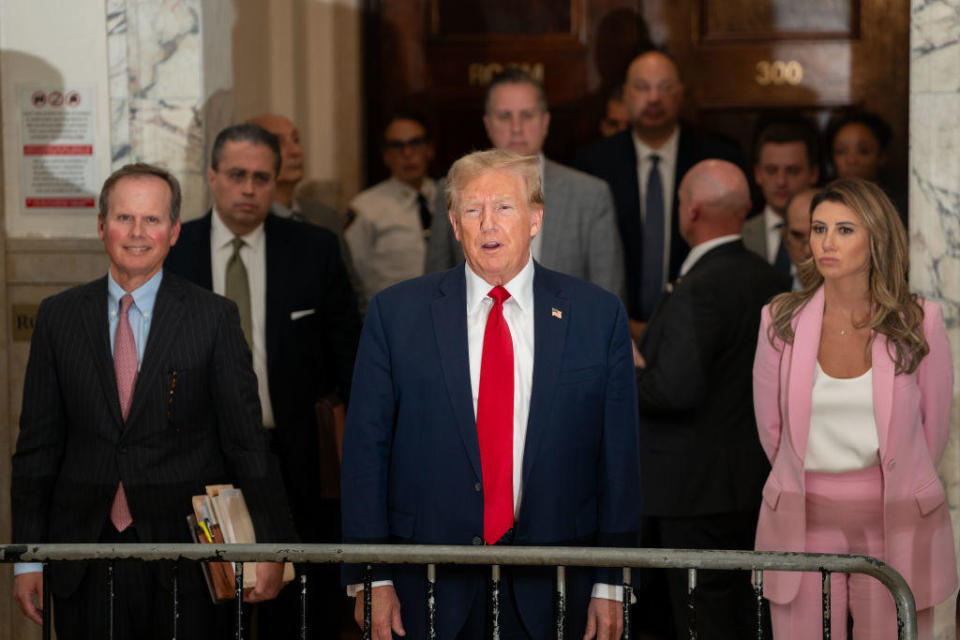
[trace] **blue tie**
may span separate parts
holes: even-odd
[[[789,276],[791,268],[791,263],[788,252],[785,248],[784,243],[781,237],[778,250],[773,265],[779,272]],[[777,229],[781,229],[784,223],[781,223],[776,226]]]
[[[641,289],[641,310],[644,318],[649,318],[653,311],[661,293],[663,284],[664,240],[664,208],[663,187],[658,165],[660,157],[653,153],[649,158],[651,165],[647,180],[644,208],[642,272]]]

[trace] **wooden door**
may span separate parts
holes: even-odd
[[[737,139],[750,161],[755,122],[766,111],[800,110],[824,126],[831,110],[853,104],[875,111],[890,123],[894,132],[887,180],[895,195],[906,194],[909,4],[898,0],[525,0],[370,0],[366,33],[367,68],[368,176],[372,183],[383,176],[378,143],[384,119],[394,110],[410,108],[425,113],[432,121],[437,148],[434,173],[442,174],[452,160],[468,151],[489,146],[481,122],[485,86],[494,73],[508,63],[522,65],[543,81],[553,117],[545,152],[560,161],[568,160],[579,146],[595,138],[607,94],[622,78],[623,69],[636,52],[653,44],[667,47],[677,60],[687,89],[684,118]]]

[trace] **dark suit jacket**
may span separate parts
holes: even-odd
[[[235,304],[201,289],[171,273],[165,272],[157,295],[153,317],[127,421],[122,420],[108,332],[106,277],[43,300],[38,313],[25,380],[20,430],[12,467],[13,540],[17,542],[97,542],[110,510],[118,484],[122,480],[139,538],[146,542],[190,542],[185,518],[191,511],[191,496],[204,493],[204,485],[227,482],[242,487],[260,541],[280,541],[294,534],[275,458],[269,453],[262,425],[250,353],[244,340]],[[83,574],[84,564],[53,566],[53,591],[62,597],[74,592]]]
[[[626,268],[627,308],[631,318],[646,319],[641,312],[642,254],[643,243],[636,153],[631,130],[627,129],[609,138],[600,140],[578,152],[575,167],[608,181],[613,194],[623,248]],[[672,234],[669,261],[669,278],[674,279],[690,249],[679,234],[677,189],[686,172],[699,161],[710,158],[725,159],[743,168],[743,159],[739,149],[734,145],[722,139],[695,131],[686,126],[680,127],[675,175],[671,225]]]
[[[390,287],[372,298],[360,343],[354,380],[357,395],[349,408],[343,458],[344,539],[355,542],[392,541],[412,543],[480,544],[483,533],[483,502],[480,458],[469,371],[464,265]],[[594,285],[536,266],[534,281],[535,354],[529,417],[522,466],[522,502],[515,525],[515,545],[569,544],[631,546],[639,519],[638,449],[631,348],[625,310],[617,298]],[[519,611],[533,638],[549,637],[553,618],[553,569],[514,572],[513,584]],[[487,570],[448,570],[437,572],[444,603],[438,610],[439,637],[455,638]],[[378,578],[393,578],[403,607],[406,630],[415,638],[422,634],[424,569],[396,567],[378,572]],[[568,573],[570,628],[583,623],[593,574],[589,571]],[[347,584],[362,581],[350,566],[344,571]],[[608,572],[601,579],[616,582]]]
[[[660,516],[693,516],[757,508],[769,467],[759,443],[752,400],[752,368],[762,307],[776,293],[788,290],[789,282],[765,261],[745,249],[740,241],[717,246],[701,257],[670,293],[665,293],[638,346],[648,365],[637,373],[640,420],[641,466],[644,485],[644,514]]]
[[[266,348],[270,398],[276,425],[274,436],[296,522],[305,542],[318,541],[314,530],[323,523],[315,522],[319,478],[317,425],[315,402],[328,391],[337,390],[347,399],[360,327],[360,322],[353,291],[340,255],[338,241],[330,231],[269,214],[264,223],[266,249]],[[165,267],[207,289],[212,289],[210,237],[212,211],[202,218],[183,224],[178,242],[166,259]]]

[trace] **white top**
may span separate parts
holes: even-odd
[[[676,191],[676,168],[678,152],[680,127],[678,126],[662,146],[655,150],[640,140],[635,131],[632,134],[637,160],[637,170],[638,180],[641,224],[645,223],[645,209],[647,181],[652,164],[650,156],[654,154],[659,156],[658,170],[661,177],[663,192],[664,218],[664,249],[663,253],[664,259],[663,269],[664,283],[669,277],[670,273],[671,229],[673,222],[673,201]]]
[[[274,427],[275,423],[269,391],[265,331],[266,323],[266,247],[263,223],[243,237],[244,243],[240,250],[240,257],[247,272],[250,295],[253,345],[249,345],[253,355],[253,367],[258,381],[258,393],[261,405],[263,423],[266,428]],[[225,226],[214,206],[210,233],[212,282],[214,292],[220,295],[225,295],[225,275],[226,265],[233,252],[232,242],[234,234]]]
[[[836,473],[866,469],[879,464],[879,443],[873,404],[872,369],[855,378],[834,378],[825,373],[817,361],[812,396],[810,426],[805,459],[805,470],[810,471]]]
[[[361,285],[364,305],[376,293],[396,283],[423,275],[425,270],[426,248],[417,195],[423,194],[430,208],[436,197],[436,183],[426,177],[419,192],[399,179],[392,177],[358,194],[350,203],[350,209],[357,215],[344,233],[344,239],[349,247],[356,272]]]

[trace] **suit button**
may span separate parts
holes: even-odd
[[[887,469],[891,471],[895,469],[896,468],[896,464],[895,460],[890,460],[887,464]]]
[[[482,490],[482,485],[480,482],[476,482],[474,486],[476,492],[481,492]]]
[[[476,546],[478,546],[482,545],[483,541],[482,540],[479,536],[475,536],[472,540],[472,544]]]
[[[126,454],[127,450],[126,446],[121,446],[119,449],[119,453],[122,454]]]

